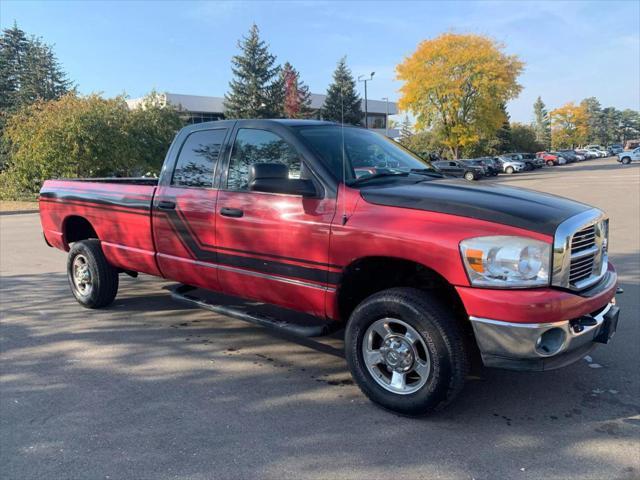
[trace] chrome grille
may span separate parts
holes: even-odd
[[[554,241],[554,262],[552,284],[574,290],[583,290],[598,282],[607,271],[607,245],[608,221],[600,211],[594,209],[572,218],[563,223],[558,229]]]

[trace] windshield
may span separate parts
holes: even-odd
[[[336,178],[342,178],[343,174],[342,149],[342,140],[344,131],[345,174],[347,183],[371,177],[405,176],[412,172],[437,172],[428,161],[419,158],[392,140],[370,131],[354,127],[342,127],[338,125],[324,125],[322,126],[309,126],[297,127],[299,134],[311,148],[328,166]]]

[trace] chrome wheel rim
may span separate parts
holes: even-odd
[[[386,390],[398,394],[404,395],[414,393],[426,384],[431,370],[431,362],[429,352],[423,339],[413,327],[399,319],[391,318],[383,318],[372,323],[366,331],[362,344],[362,352],[366,368],[376,382]]]
[[[84,255],[77,255],[72,264],[72,278],[74,287],[79,294],[83,296],[88,296],[91,292],[93,287],[92,284],[92,278],[87,259]]]

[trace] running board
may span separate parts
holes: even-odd
[[[172,298],[207,310],[268,328],[286,332],[303,337],[317,337],[329,335],[343,327],[336,321],[322,321],[309,315],[293,313],[294,311],[271,307],[286,314],[282,316],[298,316],[308,321],[299,323],[275,318],[268,314],[249,310],[256,309],[255,304],[249,304],[245,301],[234,297],[227,297],[186,285],[178,285],[169,288]],[[233,304],[223,306],[219,300],[225,300],[234,299]],[[213,301],[205,297],[215,297]]]

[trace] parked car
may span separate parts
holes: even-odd
[[[525,154],[517,153],[507,153],[499,155],[501,158],[508,159],[515,161],[520,162],[524,164],[524,170],[532,170],[536,168],[535,162],[530,158],[525,158]]]
[[[607,150],[599,145],[586,145],[588,146],[584,147],[586,150],[591,151],[597,155],[600,158],[606,157],[608,154]]]
[[[640,147],[636,148],[636,149],[628,151],[624,151],[617,154],[617,161],[623,164],[627,165],[634,161],[640,161]]]
[[[523,161],[529,170],[540,168],[544,167],[544,162],[537,158],[534,153],[518,153],[520,161]]]
[[[485,177],[488,177],[492,175],[491,171],[489,167],[486,163],[479,159],[465,159],[461,161],[466,165],[481,168]]]
[[[186,126],[179,132],[169,150],[159,178],[45,180],[40,193],[40,218],[46,244],[68,252],[67,273],[71,292],[81,306],[93,309],[109,306],[117,295],[120,273],[136,276],[139,272],[178,282],[171,294],[183,302],[294,335],[318,336],[343,329],[345,358],[354,379],[365,395],[385,408],[407,415],[422,414],[447,406],[462,388],[476,350],[485,366],[544,371],[579,361],[599,343],[607,343],[617,328],[620,308],[615,305],[617,275],[606,254],[609,222],[605,212],[561,197],[500,185],[467,184],[446,177],[396,143],[368,130],[319,121],[285,120],[224,120]],[[356,178],[355,169],[378,164],[374,173]],[[43,290],[37,292],[42,301],[52,301]]]
[[[563,150],[559,150],[557,153],[567,159],[567,163],[571,163],[580,161],[580,159],[577,154],[572,150],[567,149]]]
[[[440,161],[432,162],[432,165],[437,168],[437,170],[447,175],[464,178],[466,180],[471,181],[478,180],[485,175],[485,171],[484,167],[477,165],[468,165],[464,162],[460,160],[444,160]]]
[[[612,144],[607,147],[608,154],[611,156],[616,155],[624,151],[624,149],[621,144]]]
[[[536,152],[536,156],[544,161],[547,166],[562,165],[567,164],[566,158],[557,154],[550,152]]]
[[[525,163],[518,160],[514,160],[511,156],[502,155],[494,158],[495,160],[500,163],[503,172],[509,174],[525,171],[526,167]]]
[[[503,171],[501,165],[494,158],[490,157],[483,157],[476,159],[476,160],[482,163],[486,167],[487,171],[490,176],[496,176]]]
[[[584,156],[585,159],[589,159],[598,158],[598,156],[596,152],[590,150],[584,149],[576,149],[575,152],[580,155]]]

